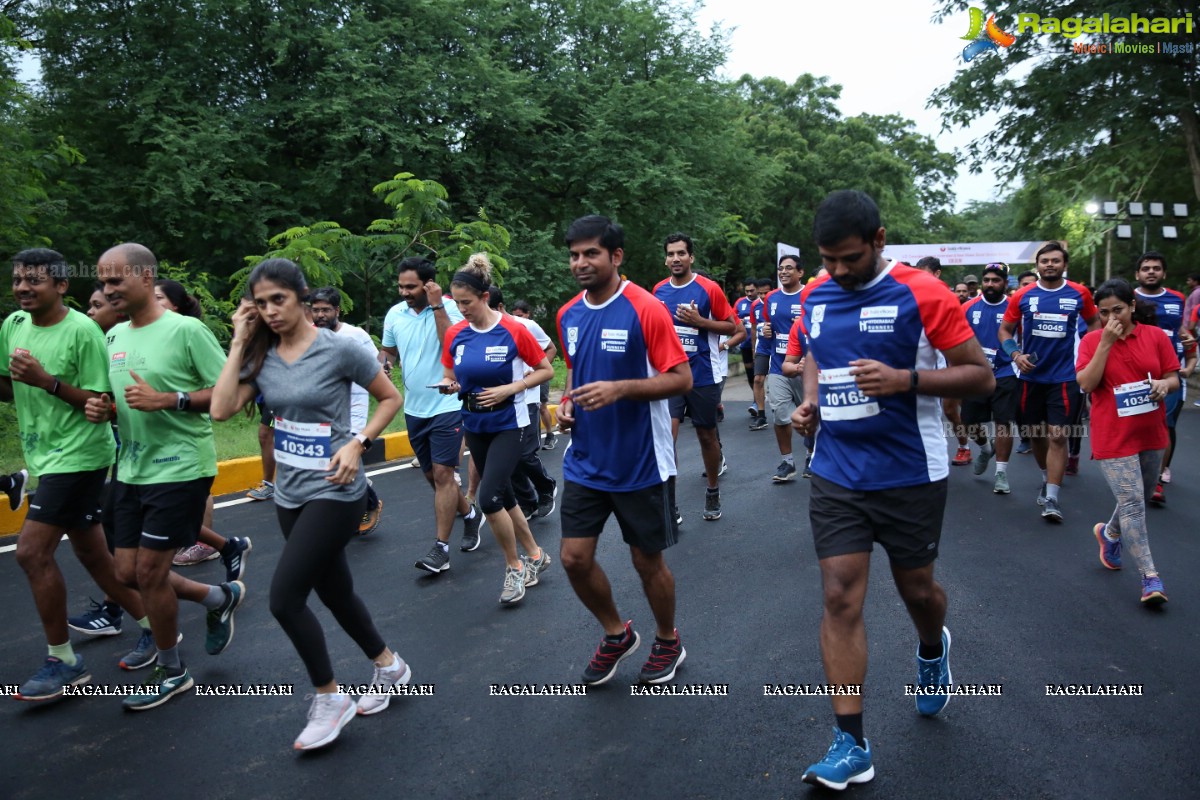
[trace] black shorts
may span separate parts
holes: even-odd
[[[1070,425],[1075,419],[1082,397],[1077,382],[1073,381],[1049,384],[1037,383],[1021,380],[1017,418],[1019,424],[1024,430],[1033,432],[1024,435],[1042,435],[1037,431],[1042,425],[1065,426]]]
[[[274,413],[266,408],[261,395],[256,399],[256,404],[258,408],[260,417],[260,424],[267,427],[274,428]]]
[[[765,376],[769,373],[770,359],[770,355],[766,354],[756,353],[753,362],[755,376]]]
[[[720,403],[721,395],[721,384],[713,384],[706,386],[695,387],[685,395],[672,396],[669,400],[670,415],[672,419],[682,420],[685,416],[690,417],[694,428],[715,428],[717,424],[717,408]]]
[[[565,480],[560,515],[563,538],[598,538],[610,515],[616,515],[625,543],[649,554],[661,552],[678,541],[678,530],[674,516],[674,479],[644,489],[628,492],[613,492],[598,490]]]
[[[427,473],[431,471],[434,463],[457,468],[460,463],[460,453],[464,435],[461,411],[454,410],[429,418],[423,418],[406,415],[405,419],[410,445],[413,449],[422,471]]]
[[[739,348],[745,372],[752,377],[756,372],[754,361],[754,349],[750,346]]]
[[[992,395],[981,397],[971,397],[963,399],[961,407],[962,422],[967,425],[979,425],[993,420],[997,423],[1004,424],[1015,422],[1016,418],[1021,382],[1014,374],[996,378],[996,387]]]
[[[810,492],[809,516],[818,559],[871,551],[876,540],[882,545],[892,563],[904,569],[916,569],[933,562],[937,556],[947,496],[948,479],[914,486],[868,491],[851,490],[814,475]]]
[[[198,537],[214,477],[204,477],[189,481],[142,485],[126,484],[118,480],[113,487],[113,537],[116,548],[133,548],[144,547],[151,550],[165,551],[194,545]]]
[[[64,529],[86,529],[102,521],[102,498],[108,467],[73,473],[56,473],[41,475],[35,494],[30,498],[26,519]]]
[[[539,397],[541,405],[548,404],[550,397],[550,382],[548,381],[541,384],[539,388]]]

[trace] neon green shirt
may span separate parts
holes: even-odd
[[[73,473],[106,468],[114,462],[115,444],[109,426],[90,423],[83,412],[42,389],[14,380],[12,384],[20,437],[27,468],[32,475]],[[99,392],[106,390],[108,382],[104,336],[97,324],[82,313],[69,308],[66,317],[50,327],[35,326],[28,312],[18,311],[10,315],[0,327],[0,375],[10,377],[10,360],[17,351],[28,352],[41,363],[46,371],[68,385]]]
[[[150,325],[135,328],[128,322],[118,324],[109,331],[107,338],[109,383],[117,410],[120,447],[118,472],[121,483],[140,485],[188,481],[217,474],[216,455],[211,419],[207,413],[181,412],[174,409],[148,412],[130,409],[125,400],[125,387],[135,384],[131,370],[156,391],[191,392],[213,387],[227,358],[212,332],[199,320],[169,311]]]

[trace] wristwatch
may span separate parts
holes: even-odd
[[[373,443],[371,439],[364,434],[358,432],[353,438],[360,443],[364,451],[364,452],[370,449]]]
[[[176,411],[187,411],[190,406],[190,394],[186,392],[177,392],[177,396]]]

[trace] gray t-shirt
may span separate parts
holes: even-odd
[[[338,485],[327,481],[329,459],[351,439],[350,418],[350,384],[367,387],[381,370],[380,364],[356,342],[324,329],[318,329],[316,341],[292,364],[285,363],[273,348],[269,351],[254,384],[275,416],[274,446],[277,465],[275,502],[282,507],[295,508],[314,500],[323,499],[347,501],[362,498],[367,486],[365,472],[361,467],[352,484]]]

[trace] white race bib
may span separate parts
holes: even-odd
[[[331,423],[305,423],[293,422],[277,416],[275,420],[274,435],[274,449],[277,462],[301,469],[312,470],[327,470],[331,456]]]
[[[1151,389],[1149,379],[1125,384],[1113,388],[1118,417],[1128,417],[1148,413],[1157,409],[1160,405],[1149,397]]]
[[[777,354],[786,355],[787,351],[788,343],[787,339],[777,340],[775,349]]]
[[[1067,334],[1067,324],[1069,320],[1069,315],[1056,313],[1043,312],[1032,314],[1033,320],[1031,335],[1046,338],[1065,338]]]
[[[850,373],[850,368],[823,370],[818,371],[820,414],[823,420],[838,421],[860,419],[876,415],[881,412],[878,402],[868,397],[859,390],[854,377]]]

